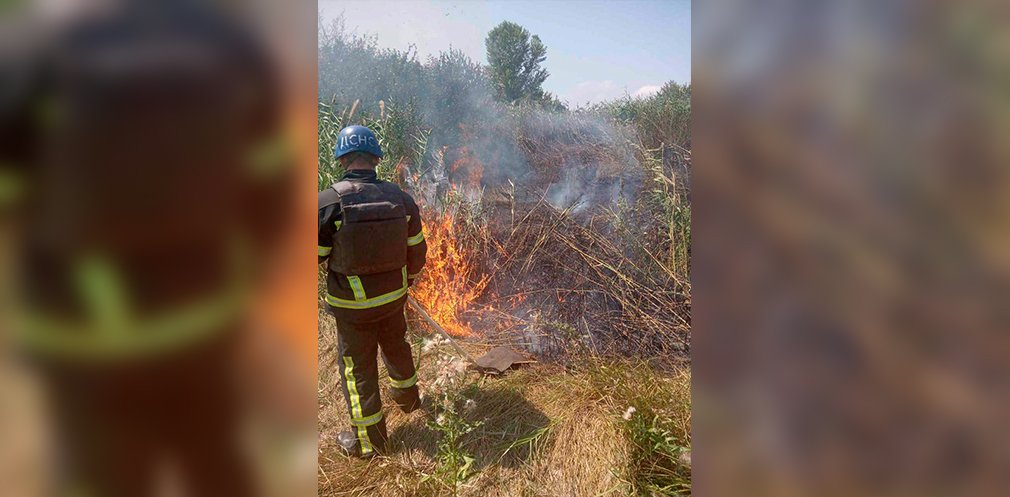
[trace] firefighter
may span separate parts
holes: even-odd
[[[339,433],[338,442],[347,455],[367,458],[383,450],[387,437],[380,396],[376,349],[381,347],[383,359],[390,377],[390,396],[402,411],[409,413],[420,406],[416,372],[409,344],[405,341],[406,325],[404,309],[408,288],[423,269],[427,248],[423,234],[419,210],[414,200],[395,184],[378,179],[375,169],[383,153],[374,133],[368,127],[353,125],[340,130],[334,152],[346,173],[338,182],[318,194],[318,254],[320,263],[327,263],[327,294],[325,299],[337,325],[339,364],[342,387],[349,411],[352,430]]]

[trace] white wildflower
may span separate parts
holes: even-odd
[[[627,409],[622,416],[622,418],[626,421],[630,421],[632,417],[632,416],[637,410],[635,407],[631,406],[627,408]]]
[[[446,421],[446,419],[444,415],[440,414],[436,419],[436,424],[440,426],[444,425]]]
[[[464,403],[464,410],[467,411],[472,411],[475,407],[476,409],[476,402],[472,399],[466,399]]]

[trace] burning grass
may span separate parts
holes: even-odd
[[[526,180],[497,186],[474,181],[472,172],[485,170],[467,150],[455,154],[467,160],[466,184],[451,183],[462,159],[449,163],[443,150],[436,151],[431,169],[408,176],[407,187],[424,207],[429,265],[413,294],[455,336],[481,335],[483,339],[520,346],[542,358],[559,358],[576,353],[653,357],[685,357],[689,350],[690,285],[686,272],[689,213],[683,206],[684,193],[665,174],[661,165],[655,170],[646,169],[631,173],[616,161],[629,158],[624,152],[607,155],[595,144],[582,151],[598,163],[580,165],[570,162],[574,178],[597,177],[588,184],[565,185],[564,189],[583,191],[567,205],[558,205],[556,182]],[[624,178],[637,178],[629,198],[610,199],[628,188],[617,184]],[[557,178],[559,174],[540,163],[531,174]],[[649,186],[657,195],[645,195]],[[648,182],[638,176],[650,174]],[[653,203],[657,196],[665,203]]]
[[[472,329],[460,319],[463,313],[473,305],[488,283],[488,278],[476,276],[477,265],[475,248],[457,235],[458,225],[455,209],[448,209],[440,213],[424,212],[433,214],[424,218],[425,237],[428,247],[427,263],[423,276],[410,292],[428,311],[434,320],[444,327],[453,336],[469,336],[473,334]]]
[[[490,288],[498,297],[493,302],[510,299],[509,314],[517,317],[511,327],[500,331],[524,336],[528,347],[544,357],[567,353],[591,352],[595,354],[651,357],[660,356],[671,357],[688,351],[689,323],[684,316],[688,315],[689,297],[673,271],[649,257],[635,258],[623,238],[628,236],[604,219],[596,218],[584,223],[545,202],[514,206],[508,210],[524,212],[520,218],[489,223],[487,269],[493,276]]]
[[[340,113],[326,104],[320,104],[320,188],[325,187],[340,175],[328,155],[335,131],[354,120],[377,130],[390,152],[379,166],[380,176],[400,183],[422,207],[429,252],[425,273],[410,292],[452,335],[518,345],[542,358],[558,359],[588,352],[608,356],[686,357],[690,350],[690,223],[689,190],[690,151],[675,145],[647,149],[636,137],[634,130],[596,115],[581,113],[555,114],[531,111],[502,112],[499,120],[460,123],[453,128],[426,131],[409,137],[397,134],[408,127],[401,111],[381,104],[378,119],[355,115],[356,105]]]

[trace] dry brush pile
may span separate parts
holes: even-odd
[[[532,114],[511,116],[518,121],[515,140],[524,172],[502,178],[492,172],[501,168],[497,161],[517,160],[516,156],[474,153],[469,149],[482,147],[482,137],[501,136],[477,125],[468,128],[462,152],[433,151],[423,172],[407,175],[407,186],[425,205],[432,259],[450,257],[462,260],[465,274],[454,273],[446,280],[471,297],[469,306],[452,309],[472,328],[489,340],[517,343],[541,357],[561,358],[572,353],[667,358],[687,355],[690,341],[690,291],[689,272],[690,214],[686,176],[676,172],[689,170],[690,151],[649,150],[635,142],[635,133],[596,116]],[[443,229],[444,219],[451,219],[452,233]]]
[[[406,139],[395,134],[402,128],[395,110],[381,102],[377,118],[356,116],[357,104],[338,113],[327,105],[320,105],[320,156],[328,150],[327,138],[346,123],[361,121],[379,131],[386,148],[403,152],[387,154],[380,167],[380,175],[402,184],[422,204],[430,261],[424,277],[413,293],[454,335],[481,335],[486,341],[515,343],[544,359],[585,353],[669,359],[688,355],[690,339],[690,288],[689,275],[690,213],[686,172],[690,167],[690,151],[677,147],[645,148],[633,129],[595,114],[558,114],[527,110],[508,113],[506,120],[462,124],[453,145],[434,146],[423,131]],[[334,163],[320,170],[321,188],[338,176]]]

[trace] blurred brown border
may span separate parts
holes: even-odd
[[[695,167],[693,268],[694,308],[694,493],[699,496],[1006,495],[1010,476],[1007,446],[1006,302],[1010,218],[1007,134],[1010,105],[1007,93],[1010,29],[1005,2],[756,2],[722,0],[696,3],[694,13]]]

